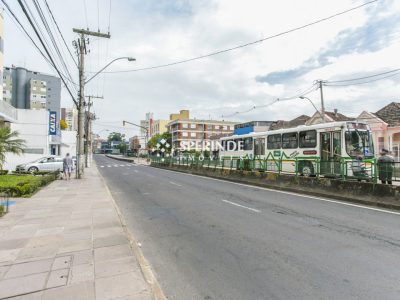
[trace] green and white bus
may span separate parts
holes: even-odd
[[[243,135],[235,135],[221,138],[220,142],[224,150],[219,153],[220,159],[228,159],[252,160],[254,164],[253,168],[288,173],[294,173],[308,176],[318,174],[325,175],[337,175],[354,176],[356,172],[360,172],[359,163],[364,163],[364,170],[368,170],[369,161],[374,158],[374,153],[370,128],[366,123],[347,122],[332,122],[306,126],[304,125],[293,128],[274,130],[263,132],[255,132]]]

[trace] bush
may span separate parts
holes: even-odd
[[[0,177],[0,192],[5,192],[11,196],[18,197],[24,196],[25,197],[29,196],[35,192],[41,187],[46,185],[57,178],[58,174],[56,173],[48,173],[50,174],[40,176],[28,175],[4,175]]]
[[[9,171],[7,170],[0,170],[0,175],[4,175],[8,174]]]

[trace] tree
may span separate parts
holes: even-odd
[[[124,154],[125,152],[126,154],[127,148],[127,144],[122,142],[122,143],[116,146],[116,148],[120,150],[120,153]]]
[[[108,139],[109,142],[113,141],[117,141],[121,142],[125,136],[126,135],[117,132],[113,132],[109,134]]]
[[[5,126],[1,126],[0,129],[0,169],[2,169],[6,158],[6,154],[7,152],[12,153],[17,155],[21,155],[23,152],[24,147],[25,149],[25,140],[16,138],[19,136],[18,132],[16,131],[11,131],[10,127]]]
[[[165,149],[166,154],[171,152],[172,142],[172,135],[169,133],[166,132],[162,134],[157,134],[152,137],[148,142],[147,144],[149,149],[151,150],[152,149],[158,150],[162,148]],[[161,142],[162,140],[166,141],[163,145]],[[158,144],[161,146],[157,147],[157,145]]]
[[[66,130],[68,127],[68,125],[65,120],[61,119],[60,122],[60,126],[61,130]]]

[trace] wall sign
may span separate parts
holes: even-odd
[[[49,114],[49,135],[56,135],[57,133],[57,119],[56,115],[57,115],[55,111],[50,111]]]

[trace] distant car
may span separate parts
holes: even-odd
[[[63,171],[63,160],[61,157],[55,156],[46,156],[32,162],[31,162],[24,164],[17,165],[16,170],[17,171],[26,171],[34,173],[34,172],[43,171],[51,171],[49,172],[56,171]]]

